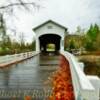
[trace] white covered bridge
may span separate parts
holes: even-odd
[[[51,43],[55,44],[56,48],[55,51],[59,51],[62,54],[69,60],[71,72],[73,84],[75,96],[76,100],[100,100],[100,79],[96,76],[86,76],[82,69],[83,69],[83,64],[78,62],[74,56],[75,55],[73,55],[69,53],[64,51],[64,38],[67,33],[67,28],[64,26],[52,20],[49,20],[47,21],[42,24],[41,24],[33,29],[33,30],[36,34],[36,51],[38,52],[42,52],[42,51],[46,52],[46,45],[50,43]]]
[[[49,20],[44,23],[34,28],[33,30],[36,34],[36,51],[42,51],[40,50],[46,51],[46,46],[50,43],[55,44],[56,49],[54,50],[57,51],[63,51],[64,49],[64,36],[67,32],[67,28],[51,20]]]

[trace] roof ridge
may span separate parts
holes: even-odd
[[[39,28],[43,25],[48,24],[46,23],[52,22],[57,25],[63,28],[68,29],[66,27],[58,22],[55,21],[51,19],[50,19],[46,21],[45,21],[42,23],[33,28],[33,30],[35,30]]]

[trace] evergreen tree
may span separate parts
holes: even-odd
[[[71,49],[75,49],[75,45],[73,40],[71,40],[70,43],[69,48]]]
[[[87,51],[88,50],[91,51],[96,50],[96,44],[97,38],[100,32],[99,27],[97,24],[93,25],[91,23],[91,25],[88,31],[87,30],[86,41],[85,47]]]

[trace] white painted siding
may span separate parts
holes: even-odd
[[[55,24],[51,22],[48,23],[40,27],[36,30],[35,31],[37,37],[38,37],[44,34],[55,34],[60,35],[63,39],[64,37],[65,29],[61,27],[60,26]],[[49,26],[53,27],[50,29],[47,27]]]

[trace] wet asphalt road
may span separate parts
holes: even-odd
[[[35,93],[37,93],[41,91],[42,91],[41,93],[43,92],[44,86],[45,88],[44,82],[48,80],[48,78],[52,73],[53,72],[58,68],[59,61],[59,57],[58,55],[54,55],[50,54],[51,55],[45,55],[39,54],[37,55],[32,58],[19,63],[2,69],[0,69],[0,90],[1,90],[7,91],[7,92],[11,90],[15,91],[22,90],[22,91],[31,90],[29,94],[34,93],[31,91],[35,90]],[[48,91],[50,90],[48,89],[52,87],[47,87],[47,91]],[[6,100],[11,100],[9,99],[3,99]],[[0,91],[0,95],[1,95],[1,91]],[[2,99],[0,99],[0,100],[4,100]],[[40,100],[39,98],[38,100]],[[43,100],[42,98],[41,100]]]

